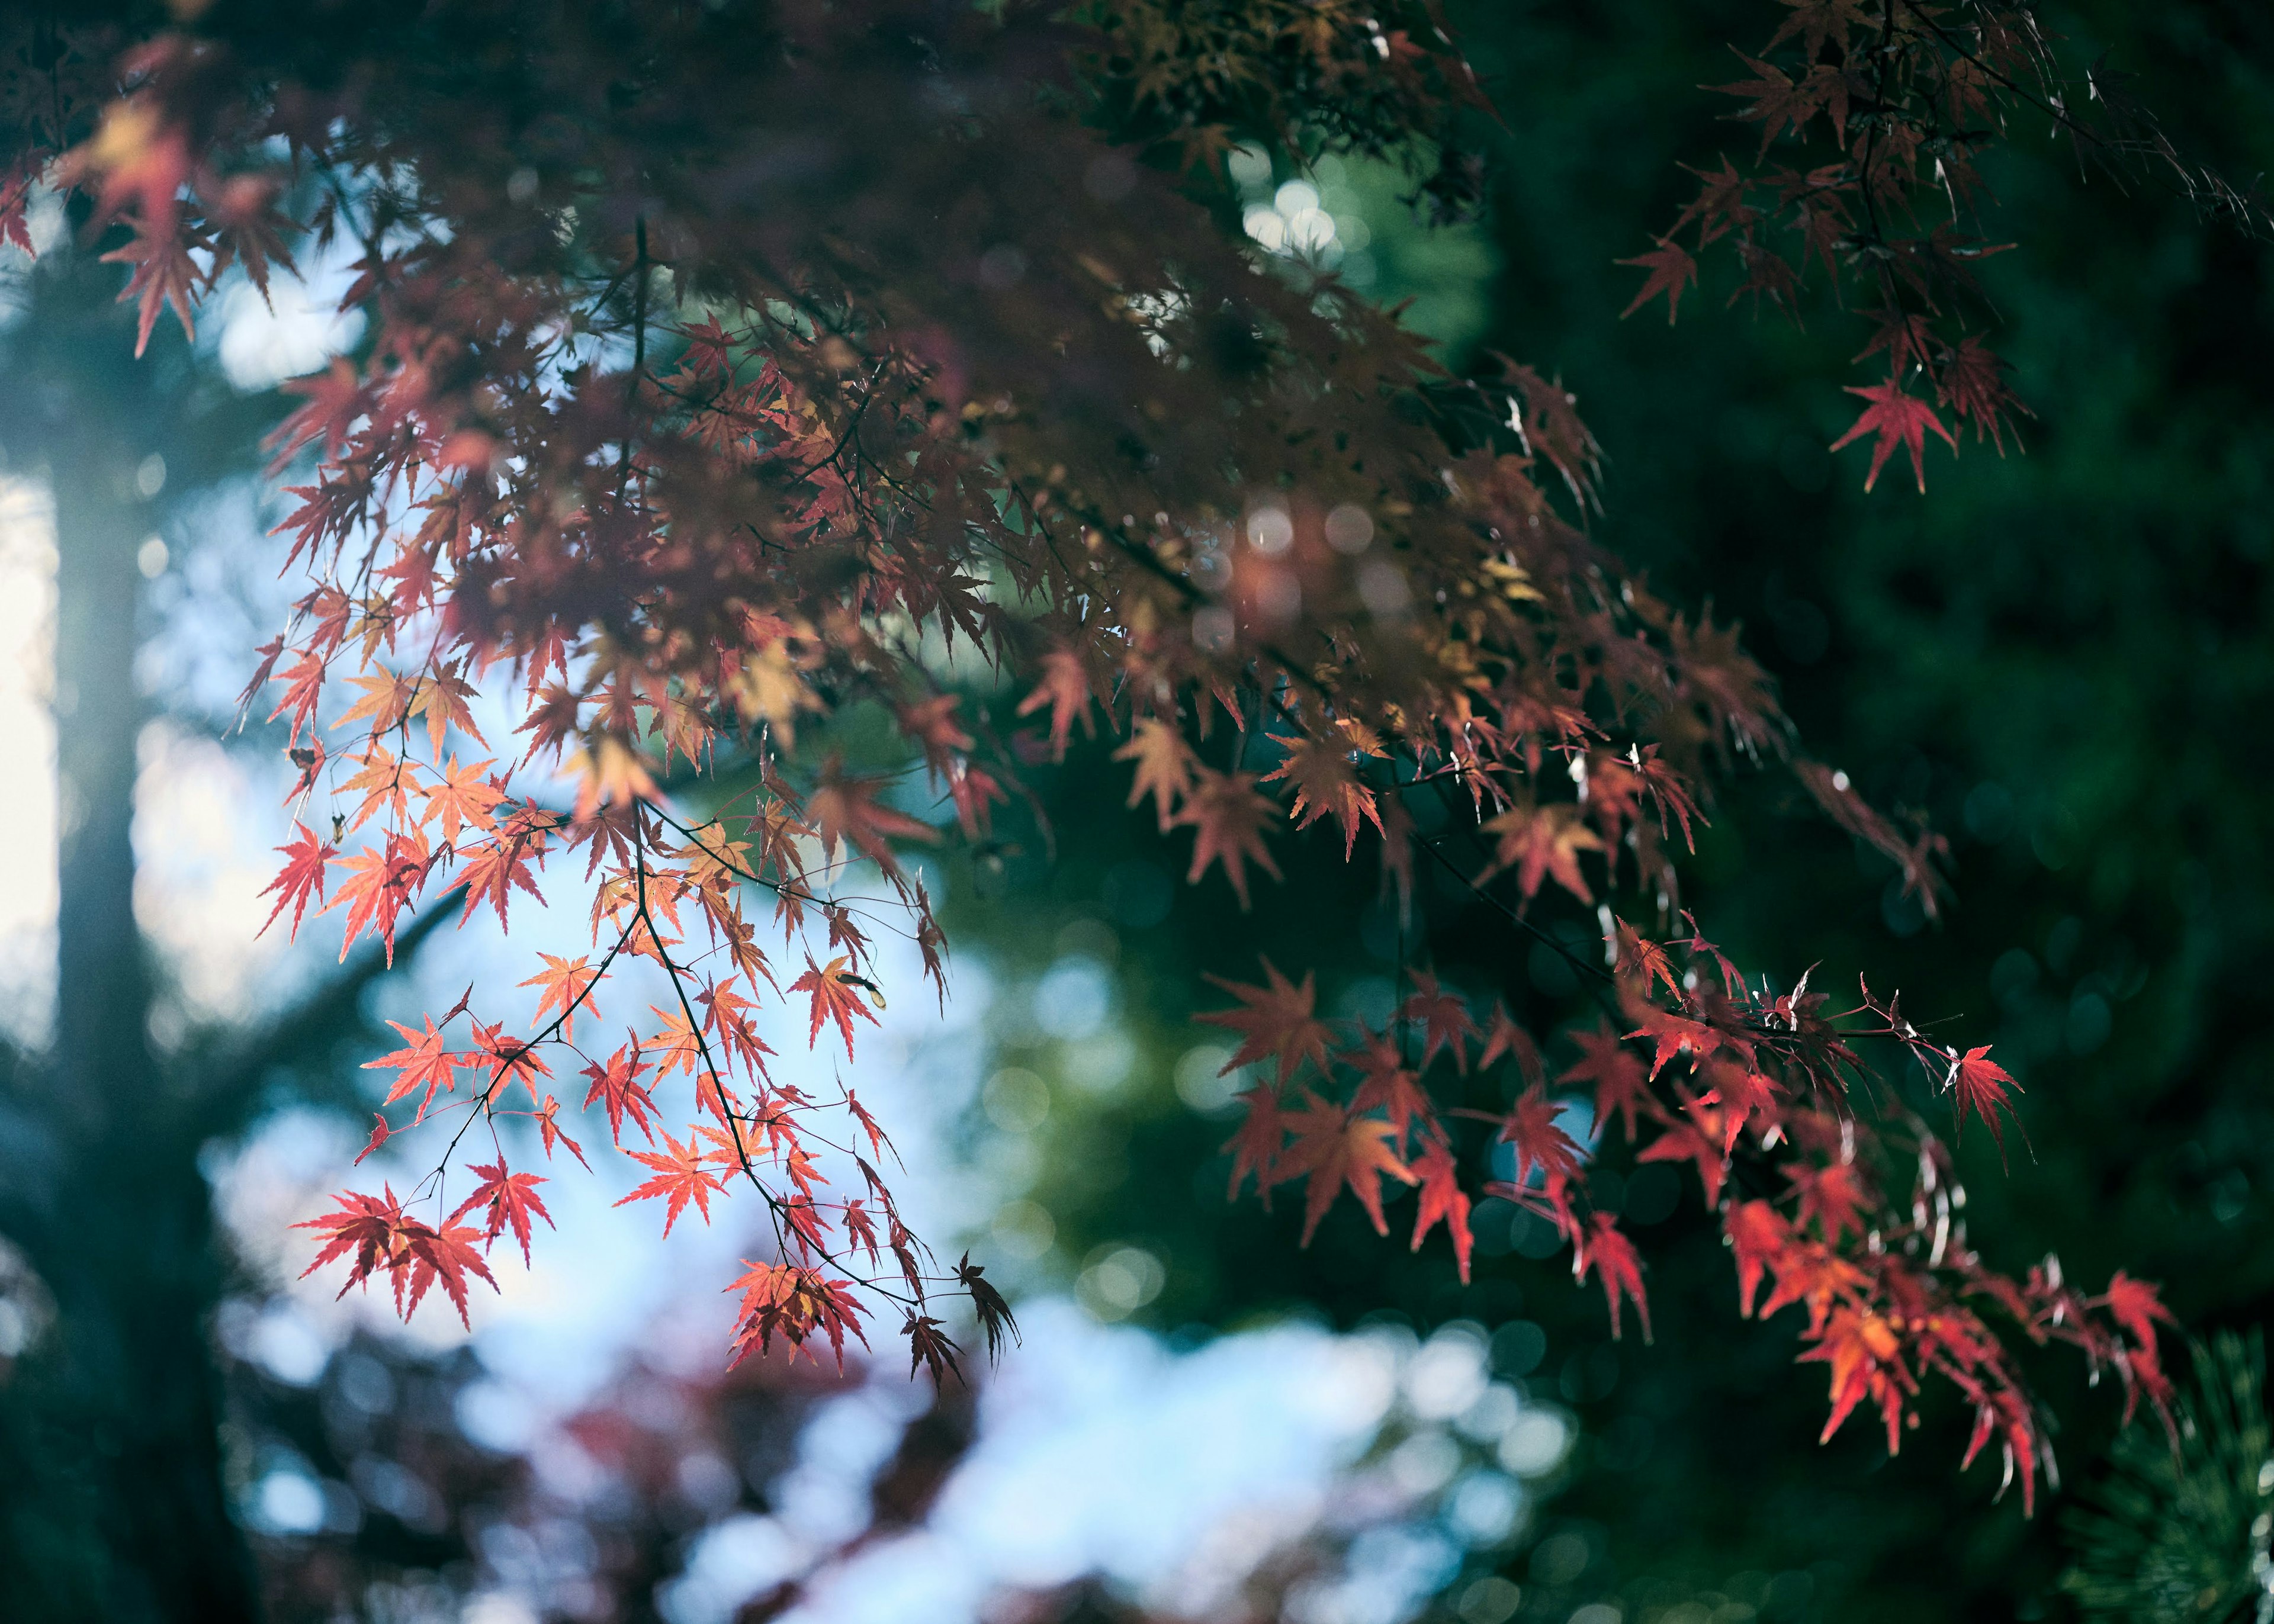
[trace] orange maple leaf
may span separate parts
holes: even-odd
[[[1050,733],[1053,760],[1061,761],[1075,720],[1081,721],[1086,737],[1092,732],[1088,713],[1092,702],[1091,686],[1079,656],[1072,650],[1062,646],[1050,649],[1043,658],[1035,686],[1017,708],[1017,714],[1022,717],[1046,707],[1051,711]]]
[[[478,742],[486,743],[474,720],[466,702],[476,695],[476,689],[463,679],[464,661],[456,665],[430,672],[418,682],[418,691],[409,706],[410,716],[423,716],[427,721],[431,757],[441,756],[447,731],[453,724]]]
[[[1345,836],[1345,861],[1352,855],[1361,823],[1371,822],[1381,835],[1382,827],[1374,792],[1359,779],[1351,758],[1352,747],[1349,736],[1339,732],[1328,742],[1305,736],[1276,740],[1287,748],[1287,757],[1261,782],[1287,781],[1294,791],[1291,813],[1302,831],[1331,815]]]
[[[1127,806],[1134,808],[1148,793],[1154,800],[1160,830],[1164,832],[1170,828],[1179,804],[1192,793],[1195,758],[1174,725],[1152,717],[1137,720],[1128,741],[1113,753],[1113,760],[1135,762]]]
[[[1212,864],[1220,861],[1244,912],[1250,906],[1245,863],[1253,860],[1276,880],[1281,876],[1266,845],[1262,831],[1278,814],[1277,806],[1254,790],[1255,776],[1243,773],[1222,773],[1199,766],[1196,789],[1171,824],[1195,829],[1193,858],[1186,883],[1196,883]]]
[[[840,842],[848,842],[889,874],[899,867],[888,841],[894,837],[935,843],[940,837],[931,826],[878,802],[876,796],[889,785],[886,778],[846,776],[840,757],[832,754],[826,761],[807,805],[830,861],[834,861]]]
[[[478,776],[494,763],[489,759],[461,767],[454,754],[442,769],[440,782],[426,790],[427,803],[418,821],[422,825],[440,816],[445,840],[455,845],[462,824],[469,824],[486,832],[494,827],[493,809],[506,798],[502,788]]]
[[[455,1089],[455,1069],[471,1063],[471,1056],[446,1051],[442,1034],[427,1016],[423,1033],[391,1019],[388,1022],[409,1045],[364,1064],[363,1069],[398,1068],[399,1077],[381,1104],[390,1104],[424,1085],[426,1090],[418,1108],[417,1117],[422,1120],[435,1094]]]
[[[1903,1392],[1913,1384],[1900,1361],[1901,1340],[1883,1317],[1844,1308],[1835,1310],[1816,1344],[1798,1357],[1800,1362],[1825,1362],[1830,1365],[1831,1411],[1818,1441],[1829,1441],[1862,1399],[1869,1395],[1880,1405],[1886,1429],[1888,1450],[1891,1455],[1900,1452]]]
[[[691,1199],[707,1224],[709,1218],[708,1195],[727,1191],[725,1177],[708,1165],[714,1154],[701,1150],[693,1133],[683,1145],[666,1132],[663,1136],[666,1152],[633,1150],[627,1153],[656,1174],[613,1205],[621,1206],[637,1200],[667,1198],[666,1221],[663,1233],[666,1237]]]
[[[1479,883],[1510,868],[1517,869],[1519,891],[1527,900],[1536,894],[1545,878],[1551,876],[1579,901],[1592,905],[1594,900],[1577,864],[1580,853],[1604,851],[1603,842],[1582,820],[1579,808],[1570,803],[1554,802],[1541,807],[1517,806],[1485,823],[1479,831],[1499,837],[1493,863],[1479,876]]]
[[[406,716],[416,689],[413,680],[383,669],[373,674],[352,676],[347,680],[353,686],[364,690],[361,699],[331,725],[335,730],[360,719],[370,719],[370,734],[374,738],[393,730]]]
[[[876,1018],[860,998],[860,989],[874,990],[862,978],[848,974],[849,958],[841,955],[817,967],[809,957],[807,972],[790,985],[788,992],[806,991],[810,996],[809,1046],[815,1041],[825,1020],[834,1020],[844,1040],[848,1063],[853,1057],[855,1046],[853,1020],[855,1016],[877,1025]]]
[[[573,1041],[573,1022],[580,1012],[598,1021],[601,1015],[589,991],[603,975],[601,970],[589,965],[589,955],[581,955],[573,960],[538,951],[547,968],[521,983],[521,987],[540,987],[541,997],[531,1022],[532,1028],[542,1028],[547,1011],[557,1008],[560,1012],[560,1034],[563,1041]]]

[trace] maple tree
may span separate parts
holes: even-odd
[[[313,578],[246,690],[300,771],[269,923],[340,913],[343,951],[446,899],[510,925],[576,857],[594,892],[589,953],[546,959],[529,1021],[493,1020],[490,990],[403,1035],[374,1147],[417,1129],[438,1139],[431,1222],[388,1192],[342,1196],[316,1260],[387,1281],[406,1314],[438,1282],[458,1312],[500,1237],[527,1252],[543,1204],[498,1141],[474,1196],[446,1215],[440,1185],[467,1131],[517,1115],[582,1162],[552,1083],[574,1061],[669,1227],[739,1190],[763,1201],[781,1253],[746,1274],[735,1352],[818,1337],[840,1355],[879,1300],[899,1308],[917,1364],[953,1363],[930,1295],[965,1291],[994,1341],[1008,1311],[972,1265],[944,1269],[900,1221],[862,1108],[772,1079],[749,1010],[804,995],[809,1042],[855,1041],[879,999],[868,931],[904,928],[944,995],[944,939],[901,844],[940,838],[877,777],[798,753],[795,736],[865,707],[887,716],[971,841],[1081,730],[1126,733],[1132,792],[1247,905],[1282,820],[1367,843],[1398,893],[1428,864],[1496,902],[1519,933],[1544,892],[1601,912],[1605,1026],[1572,1072],[1645,1160],[1689,1164],[1729,1230],[1745,1312],[1799,1305],[1832,1384],[1830,1431],[1868,1397],[1895,1443],[1926,1373],[1955,1386],[2032,1496],[2044,1432],[1999,1335],[2072,1342],[2160,1408],[2166,1388],[2138,1282],[2093,1297],[2044,1268],[2017,1281],[1989,1269],[1966,1241],[1946,1153],[1918,1115],[1865,1116],[1863,1044],[1876,1040],[2000,1137],[2009,1079],[1983,1049],[1943,1046],[1874,996],[1835,1018],[1820,995],[1748,982],[1681,910],[1678,853],[1736,763],[1778,762],[1836,823],[1895,861],[1928,910],[1942,893],[1938,837],[1875,812],[1837,771],[1805,760],[1735,631],[1657,599],[1586,531],[1600,453],[1563,387],[1518,364],[1455,380],[1410,332],[1315,265],[1273,262],[1225,231],[1217,162],[1236,141],[1275,142],[1287,160],[1418,152],[1480,94],[1427,9],[1288,4],[947,14],[885,4],[547,19],[472,2],[403,23],[276,30],[219,9],[144,40],[96,20],[26,27],[11,94],[23,139],[0,228],[22,244],[32,186],[53,177],[124,228],[141,338],[238,265],[252,277],[345,244],[370,342],[307,380],[273,448],[296,484],[287,566]],[[1986,41],[2021,12],[1977,7],[1970,47],[1921,10],[1803,6],[1779,34],[1815,64],[1748,90],[1769,139],[1824,117],[1847,154],[1833,173],[1770,172],[1770,213],[1728,170],[1676,229],[1736,237],[1754,290],[1781,300],[1798,283],[1762,245],[1780,211],[1832,272],[1879,288],[1891,375],[1843,442],[1877,433],[1871,473],[1948,431],[1906,377],[2002,445],[2011,405],[1990,353],[1929,323],[1982,251],[1942,232],[1901,244],[1853,223],[1953,177],[1975,139],[1936,148],[1934,124],[2025,94]],[[1382,1179],[1420,1186],[1417,1247],[1441,1224],[1466,1267],[1468,1206],[1440,1057],[1465,1079],[1479,1014],[1418,971],[1397,1033],[1325,1031],[1309,993],[1272,968],[1224,1019],[1278,1076],[1250,1090],[1232,1184],[1306,1182],[1306,1237],[1345,1192],[1383,1229]],[[1478,1070],[1510,1059],[1528,1086],[1495,1124],[1517,1170],[1488,1191],[1546,1216],[1607,1296],[1648,1324],[1643,1260],[1586,1191],[1591,1158],[1562,1124],[1533,1040],[1494,1011]],[[670,990],[605,1061],[576,1037],[604,984],[642,964]],[[992,169],[1064,210],[1015,210],[981,192],[942,233],[911,235],[955,169]],[[1441,211],[1473,200],[1457,144],[1439,139],[1414,195]],[[478,131],[449,74],[455,52],[512,64]],[[1007,719],[950,685],[953,656],[1014,686]],[[1643,260],[1671,313],[1696,269],[1669,237]],[[1418,835],[1412,797],[1444,802],[1459,838]],[[855,1161],[860,1196],[827,1185],[814,1151]],[[1868,25],[1883,42],[1869,70],[1841,56]],[[530,786],[556,763],[568,781],[557,804]]]

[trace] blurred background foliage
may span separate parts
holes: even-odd
[[[1992,177],[2018,247],[1987,267],[2020,394],[2037,410],[2021,453],[1931,459],[1924,500],[1896,481],[1865,497],[1860,450],[1834,459],[1858,329],[1815,304],[1804,327],[1716,308],[1736,275],[1713,263],[1677,326],[1618,319],[1640,274],[1614,267],[1673,216],[1694,166],[1752,144],[1711,94],[1780,15],[1757,0],[1468,0],[1448,6],[1501,111],[1471,131],[1488,177],[1485,218],[1434,229],[1413,217],[1394,169],[1349,162],[1303,176],[1239,160],[1231,177],[1252,235],[1335,229],[1344,274],[1438,339],[1456,371],[1502,353],[1564,379],[1608,453],[1603,541],[1647,569],[1661,595],[1741,622],[1807,743],[1883,804],[1919,809],[1954,840],[1959,904],[1934,924],[1902,898],[1891,868],[1756,778],[1728,782],[1682,898],[1747,970],[1839,989],[1858,973],[1997,1054],[2028,1089],[2010,1170],[1978,1135],[1962,1148],[1975,1240],[2007,1267],[2050,1252],[2092,1281],[2118,1267],[2156,1279],[2193,1335],[2263,1323],[2274,1286],[2274,1110],[2261,1032],[2274,916],[2265,718],[2274,705],[2268,594],[2274,313],[2267,250],[2200,220],[2154,177],[2086,179],[2054,138]],[[1231,1087],[1202,972],[1253,981],[1258,955],[1318,974],[1322,1008],[1381,1020],[1410,966],[1509,1005],[1543,1037],[1588,1016],[1569,969],[1469,898],[1424,880],[1411,927],[1321,838],[1280,846],[1287,877],[1242,914],[1224,886],[1181,887],[1186,848],[1120,805],[1126,772],[1096,745],[1035,777],[1047,814],[948,862],[950,929],[997,981],[985,1074],[962,1150],[1004,1197],[970,1244],[1024,1293],[1068,1290],[1096,1319],[1156,1327],[1178,1347],[1284,1318],[1481,1344],[1492,1373],[1577,1435],[1490,1447],[1529,1486],[1529,1515],[1469,1547],[1429,1610],[1448,1623],[1715,1624],[2074,1617],[2253,1617],[2264,1425],[2240,1342],[2205,1369],[2231,1395],[2225,1441],[2186,1470],[2248,1480],[2216,1515],[2142,1533],[2178,1490],[2131,1444],[2113,1465],[2114,1402],[2055,1360],[2034,1372],[2065,1422],[2060,1458],[2099,1520],[1999,1500],[1994,1462],[1954,1477],[1963,1417],[1932,1417],[1894,1460],[1860,1423],[1820,1448],[1821,1372],[1793,1367],[1789,1327],[1741,1324],[1724,1250],[1663,1167],[1623,1180],[1623,1215],[1645,1244],[1656,1340],[1610,1342],[1600,1297],[1511,1207],[1480,1207],[1475,1282],[1461,1285],[1441,1237],[1409,1253],[1410,1194],[1382,1241],[1345,1203],[1302,1251],[1294,1212],[1224,1199]],[[274,1031],[206,1039],[136,1059],[165,1136],[133,1150],[154,1173],[95,1245],[0,1257],[0,1532],[19,1617],[222,1617],[193,1598],[263,1596],[277,1618],[427,1617],[573,1550],[582,1616],[652,1618],[687,1571],[691,1533],[735,1507],[763,1509],[828,1382],[763,1367],[733,1381],[629,1372],[572,1425],[621,1492],[568,1507],[481,1417],[482,1373],[468,1357],[364,1339],[283,1382],[258,1305],[265,1283],[210,1237],[186,1170],[280,1102],[344,1105],[364,968]],[[2187,147],[2244,177],[2274,166],[2274,15],[2240,0],[2135,6],[2086,0],[2057,11],[2078,57],[2109,52]],[[6,1190],[62,1204],[117,1188],[117,1142],[44,1115],[55,1072],[35,1056],[10,1063]],[[900,1432],[849,1541],[916,1521],[971,1437],[968,1395],[951,1394]],[[134,1486],[135,1451],[180,1447],[201,1426],[248,1532],[169,1520],[164,1485]],[[10,356],[11,378],[122,391],[115,326]],[[2123,1596],[2124,1553],[2158,1540],[2167,1560],[2251,1581],[2165,1601]],[[260,1508],[267,1455],[296,1460],[355,1503]],[[1127,1604],[1088,1584],[1005,1607],[1020,1619],[1121,1617]],[[157,1427],[124,1351],[192,1368]],[[1537,922],[1593,953],[1595,920],[1543,898]],[[125,1022],[152,998],[139,955],[113,947]],[[142,1247],[154,1189],[178,1217],[172,1252]],[[162,402],[128,402],[144,440],[176,422]],[[1476,1444],[1408,1474],[1451,1484]],[[1472,1104],[1510,1098],[1512,1078],[1472,1079]],[[112,458],[131,475],[147,447],[123,435]]]

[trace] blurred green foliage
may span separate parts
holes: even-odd
[[[2178,1447],[2139,1430],[2119,1440],[2111,1477],[2094,1487],[2068,1518],[2081,1559],[2062,1582],[2090,1617],[2144,1624],[2174,1624],[2199,1619],[2262,1619],[2270,1602],[2269,1537],[2274,1530],[2274,1447],[2264,1402],[2265,1365],[2263,1335],[2255,1329],[2247,1337],[2226,1330],[2195,1350],[2195,1382],[2180,1401]]]

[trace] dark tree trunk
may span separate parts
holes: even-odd
[[[256,1617],[257,1582],[245,1538],[231,1517],[222,1470],[219,1390],[206,1321],[224,1282],[207,1187],[195,1164],[202,1116],[193,1094],[170,1078],[147,1038],[153,982],[134,916],[132,830],[138,737],[147,712],[135,682],[139,547],[159,516],[135,482],[141,459],[178,436],[181,362],[133,361],[131,328],[112,313],[113,275],[84,255],[42,273],[9,387],[33,405],[29,426],[53,492],[58,561],[55,704],[62,816],[56,1020],[51,1055],[29,1084],[51,1151],[43,1210],[22,1241],[56,1301],[55,1396],[98,1523],[100,1616],[117,1624]]]

